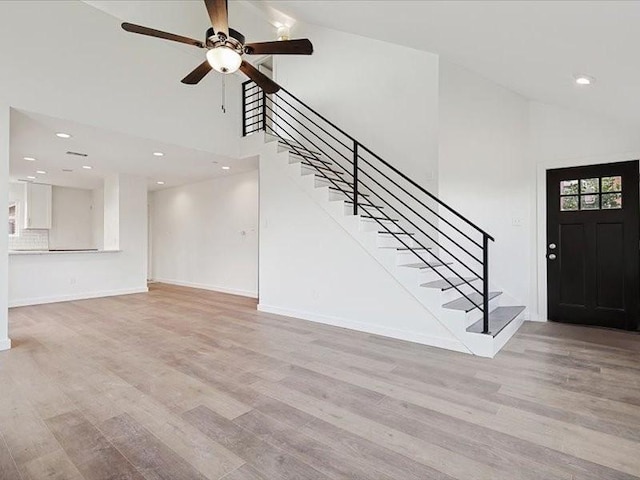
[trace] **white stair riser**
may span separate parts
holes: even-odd
[[[360,218],[360,227],[362,231],[388,231],[395,232],[399,231],[399,229],[395,222],[388,221],[382,220],[376,220],[370,219]]]
[[[455,329],[458,333],[466,336],[470,332],[466,332],[466,329],[471,325],[482,318],[482,312],[476,308],[470,312],[466,312],[448,309],[443,307],[441,309],[441,317],[451,328]],[[489,311],[491,311],[499,306],[500,301],[500,297],[496,297],[489,302]]]
[[[467,284],[457,285],[457,288],[450,288],[441,292],[441,296],[443,304],[454,300],[460,297],[462,292],[466,294],[477,293],[472,287]],[[476,289],[482,292],[482,282],[476,281],[471,283]],[[449,274],[448,278],[452,277]]]
[[[479,309],[475,309],[465,314],[465,322],[464,327],[465,329],[473,324],[479,320],[483,318],[483,313]],[[496,308],[501,305],[501,299],[502,295],[498,295],[489,301],[489,310],[490,312]]]
[[[430,251],[420,249],[417,253],[418,255],[409,251],[397,250],[397,265],[403,265],[425,261],[434,261],[437,257]]]
[[[388,235],[378,235],[378,241],[377,243],[378,247],[386,248],[387,247],[414,247],[415,243],[411,236],[407,235],[401,235],[397,238],[390,234]]]

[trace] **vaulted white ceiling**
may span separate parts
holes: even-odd
[[[529,98],[579,110],[598,113],[606,116],[640,125],[640,8],[640,2],[634,1],[413,1],[345,0],[337,1],[315,0],[285,1],[253,1],[267,13],[269,6],[299,20],[439,54],[445,59],[463,66]],[[596,84],[588,88],[578,88],[573,83],[573,74],[585,73],[596,78]],[[390,58],[380,58],[380,68],[403,69]]]

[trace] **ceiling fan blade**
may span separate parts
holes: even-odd
[[[229,36],[228,17],[227,0],[205,0],[206,7],[215,33],[222,33],[227,37]]]
[[[192,85],[198,84],[212,69],[208,61],[205,61],[197,67],[184,78],[180,81],[185,84]]]
[[[245,44],[245,52],[248,54],[253,54],[257,55],[262,54],[287,54],[310,55],[313,53],[313,46],[309,39],[298,39],[292,40],[251,43]]]
[[[125,31],[168,40],[188,44],[201,48],[205,48],[203,42],[194,39],[157,30],[146,27],[125,22],[121,26]]]
[[[280,90],[281,87],[272,80],[260,72],[252,65],[246,61],[242,61],[240,68],[241,71],[258,85],[264,92],[269,93],[275,93]]]

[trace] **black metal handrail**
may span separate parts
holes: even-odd
[[[330,189],[344,194],[352,205],[354,216],[362,211],[383,229],[382,233],[392,235],[403,247],[483,313],[483,333],[489,333],[489,240],[494,241],[493,237],[360,142],[283,88],[278,93],[267,96],[252,80],[242,84],[242,102],[243,106],[242,129],[243,136],[259,131],[265,131],[277,137],[291,151],[301,157],[304,165],[314,169],[318,177],[329,183]],[[446,254],[473,278],[467,278],[442,257]],[[456,278],[450,279],[439,271],[439,267]],[[483,282],[481,290],[474,285],[475,280]],[[472,298],[473,293],[480,294],[482,302]],[[467,286],[472,293],[464,292],[463,285]],[[400,218],[392,219],[386,211]],[[482,239],[473,239],[478,234]],[[437,247],[438,254],[432,252]],[[478,254],[472,252],[479,248]]]

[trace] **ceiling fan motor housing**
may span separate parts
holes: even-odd
[[[246,39],[245,40],[245,36],[236,30],[229,27],[229,36],[226,40],[225,44],[231,48],[241,51]],[[218,46],[223,44],[220,39],[215,33],[214,29],[210,27],[207,29],[206,36],[206,42],[207,46],[212,47]]]

